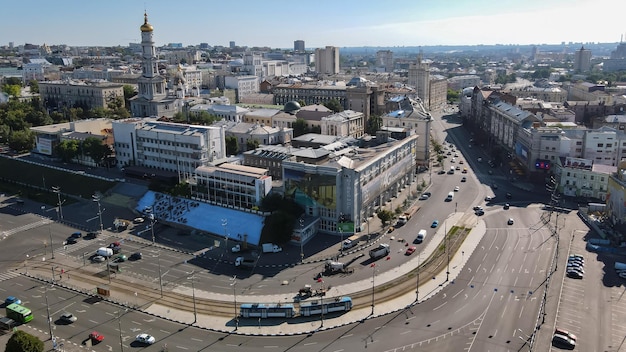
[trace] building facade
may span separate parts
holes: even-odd
[[[334,75],[340,73],[340,64],[339,47],[327,46],[324,48],[319,48],[315,50],[315,69],[318,74],[330,75]]]
[[[585,49],[583,45],[581,48],[574,53],[574,67],[573,67],[576,72],[589,72],[591,68],[591,62],[592,54],[591,50]]]
[[[123,85],[121,84],[100,81],[96,82],[86,82],[80,81],[66,80],[64,81],[45,81],[39,82],[39,86],[40,96],[45,106],[60,109],[64,108],[81,107],[84,109],[103,108],[108,108],[108,104],[117,98],[124,99]]]

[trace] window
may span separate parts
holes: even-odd
[[[597,146],[599,148],[603,147],[605,145],[602,143],[598,143]]]

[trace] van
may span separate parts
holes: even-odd
[[[99,255],[107,258],[112,256],[113,254],[113,249],[104,247],[100,247],[96,252],[96,255]]]
[[[354,235],[344,240],[342,244],[342,250],[349,249],[357,245],[361,237],[360,235]]]
[[[425,229],[421,229],[418,233],[416,240],[419,243],[423,242],[427,234],[427,231]]]
[[[454,192],[449,192],[445,200],[446,201],[448,202],[453,200],[454,196]]]

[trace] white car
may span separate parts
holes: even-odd
[[[135,341],[142,344],[150,345],[154,344],[156,340],[155,339],[154,337],[148,334],[144,333],[143,333],[136,336]]]
[[[140,217],[138,217],[133,220],[136,223],[142,223],[144,222],[144,218]]]
[[[514,223],[514,222],[513,218],[509,218],[507,224],[509,225],[513,225]]]
[[[454,189],[455,192],[458,192],[460,190],[459,186],[456,186]]]

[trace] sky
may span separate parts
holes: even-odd
[[[461,45],[590,43],[616,43],[626,31],[626,23],[623,19],[625,0],[377,0],[239,0],[235,1],[193,0],[182,1],[146,0],[22,0],[18,1],[0,0],[3,15],[0,24],[0,45],[47,44],[64,44],[72,46],[123,46],[141,41],[140,27],[145,10],[154,29],[154,39],[157,46],[180,42],[185,46],[203,44],[228,46],[231,40],[239,46],[267,46],[273,48],[293,48],[293,40],[304,40],[307,49],[326,46],[349,47]]]

